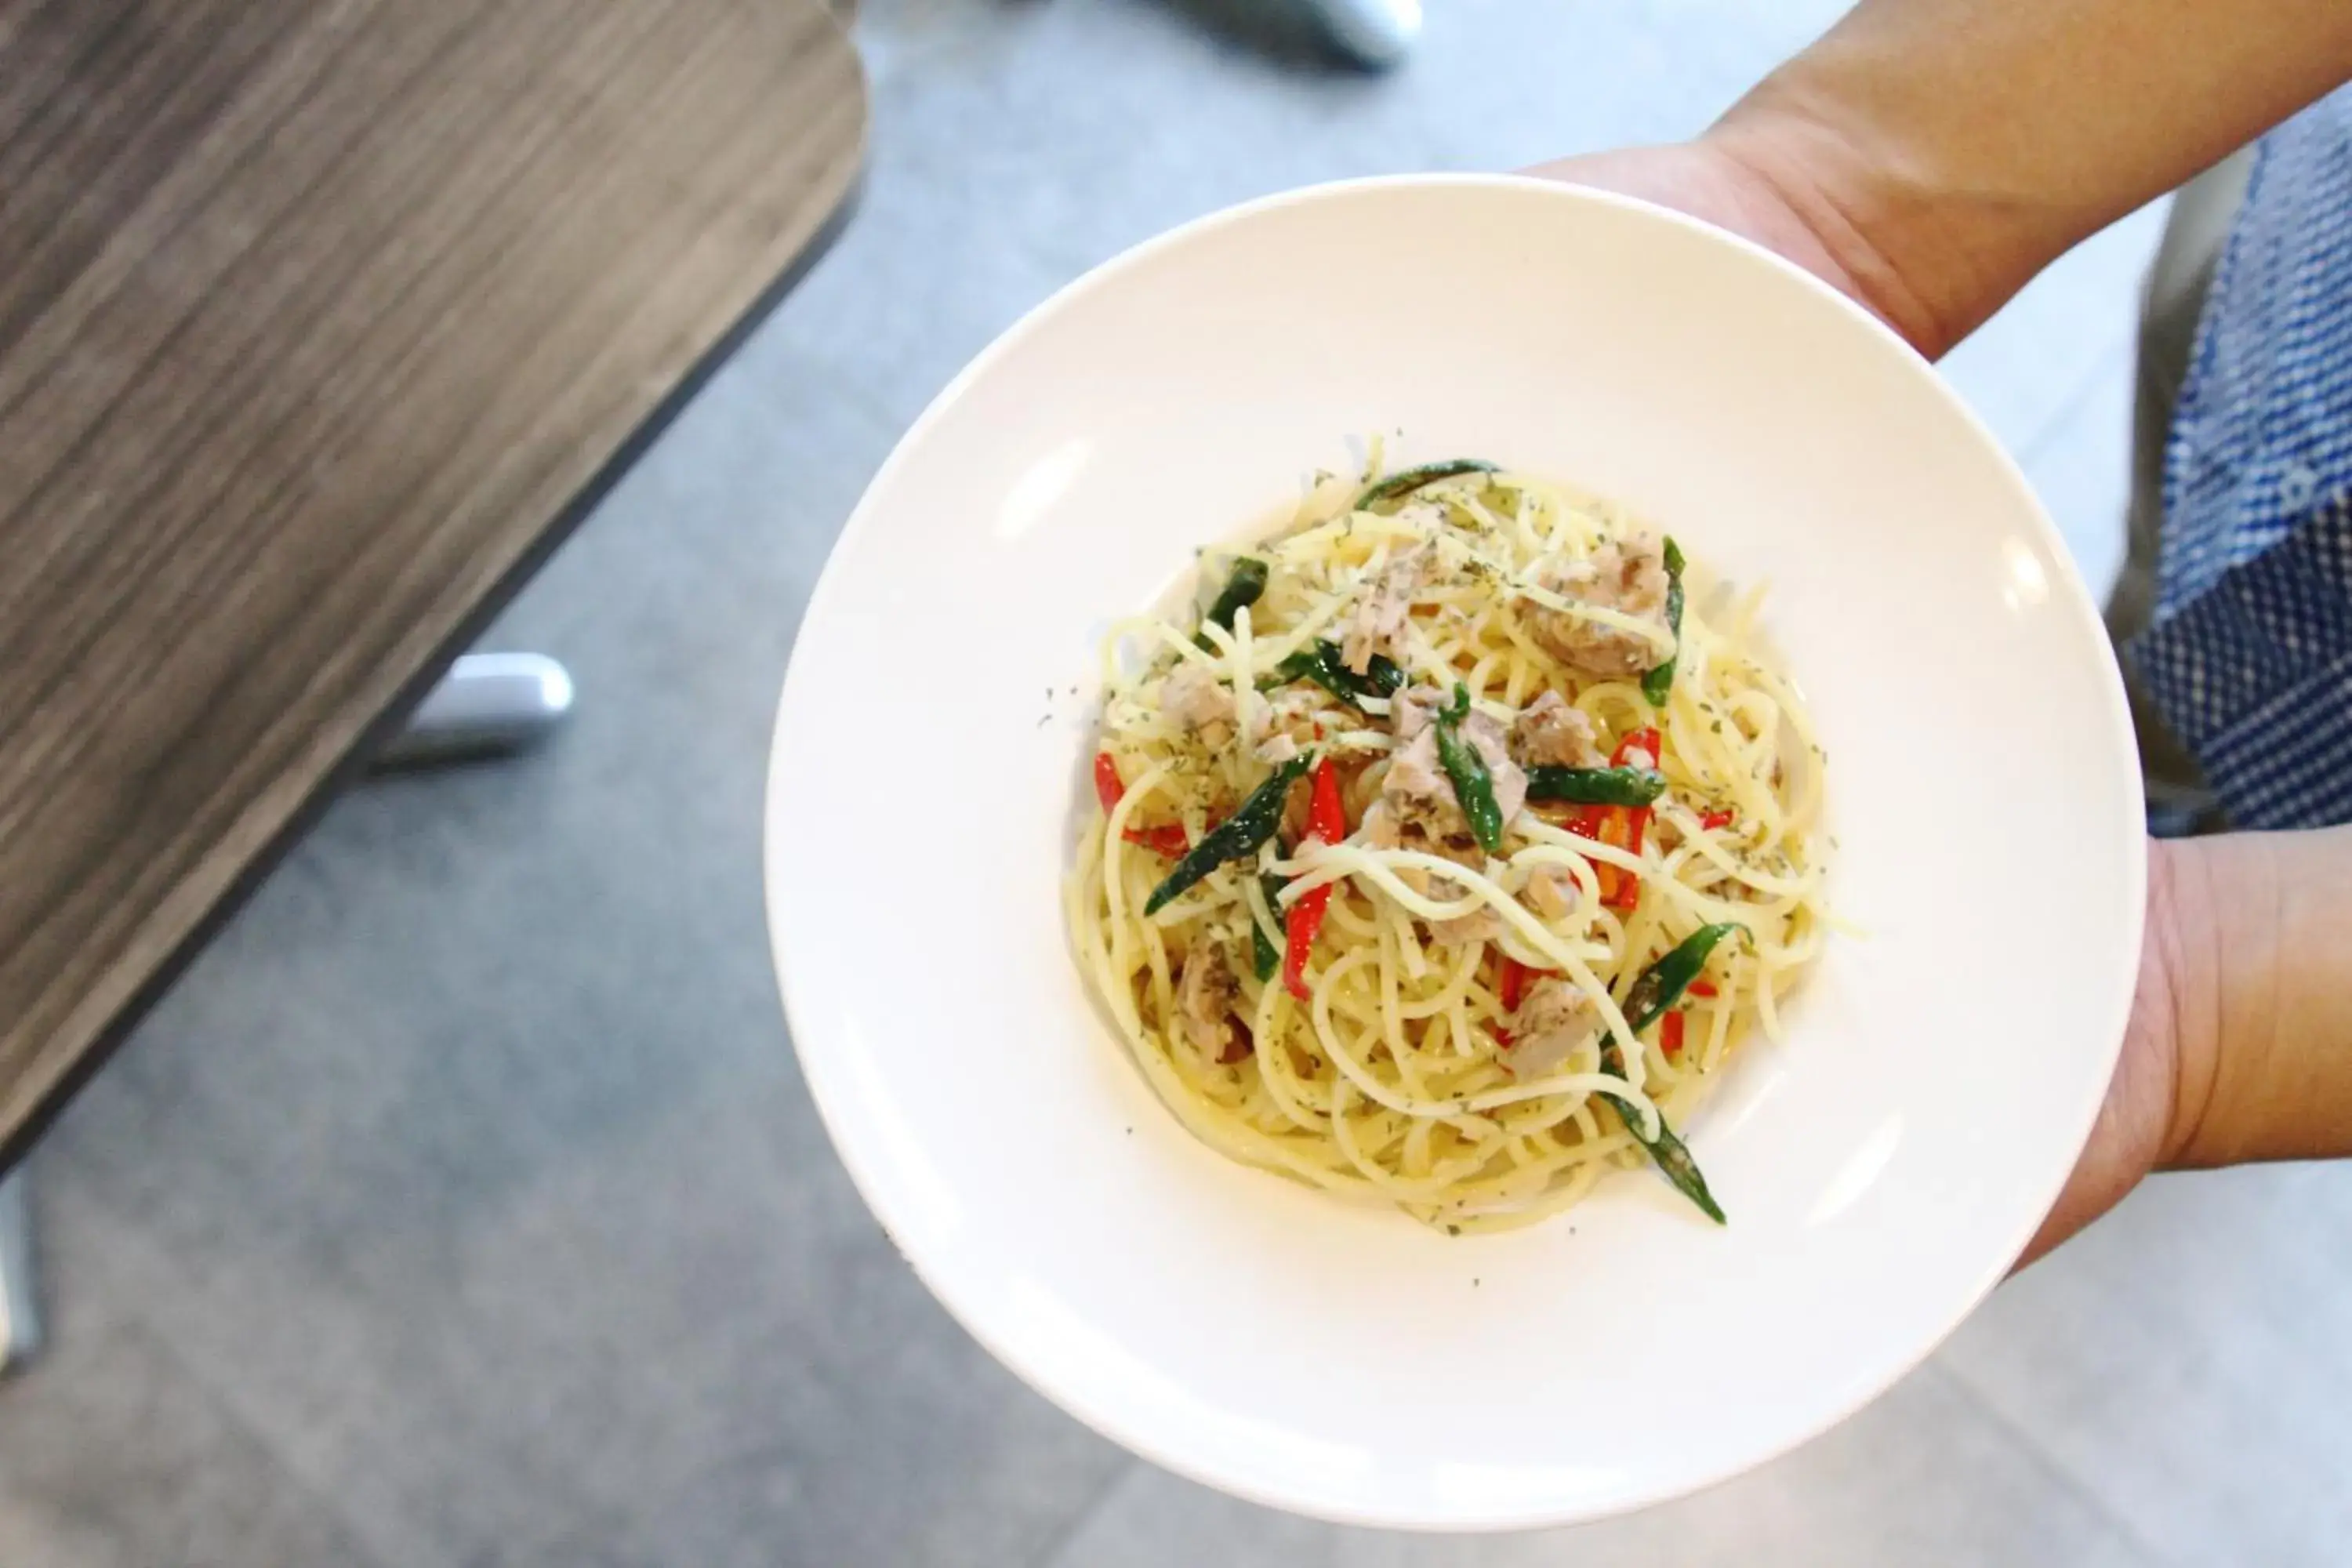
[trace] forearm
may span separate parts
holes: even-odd
[[[2168,998],[2177,1050],[2175,1105],[2160,1161],[2172,1167],[2200,1167],[2255,1161],[2352,1155],[2352,963],[2347,958],[2347,933],[2352,933],[2352,827],[2292,834],[2242,834],[2157,847],[2168,908],[2150,931],[2150,941],[2173,942]]]
[[[2059,254],[2103,226],[2178,184],[2352,76],[2352,5],[2343,0],[1864,0],[1842,23],[1738,103],[1709,135],[1781,191],[1852,273],[1872,305],[1931,355],[1962,338]]]

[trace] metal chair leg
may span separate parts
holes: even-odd
[[[0,1179],[0,1372],[14,1371],[38,1349],[41,1339],[29,1210],[26,1195],[26,1178],[22,1168]]]
[[[1423,20],[1421,0],[1308,0],[1308,6],[1334,44],[1360,66],[1381,70],[1397,65],[1409,54],[1418,37]]]
[[[461,656],[411,716],[407,727],[374,760],[379,769],[415,768],[512,753],[537,743],[559,725],[572,706],[573,686],[568,672],[554,659],[534,653],[484,653]]]

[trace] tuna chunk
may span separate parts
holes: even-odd
[[[1538,574],[1538,584],[1567,600],[1626,616],[1666,632],[1665,602],[1669,581],[1660,544],[1644,535],[1602,544],[1590,558],[1555,563]],[[1597,677],[1620,678],[1641,674],[1664,660],[1664,648],[1636,632],[1562,611],[1526,604],[1521,616],[1532,639],[1568,666]]]
[[[1381,795],[1401,832],[1416,830],[1432,841],[1470,838],[1470,829],[1451,781],[1439,758],[1436,725],[1423,722],[1411,740],[1393,754]],[[1461,724],[1461,734],[1486,765],[1498,811],[1507,827],[1525,805],[1528,786],[1526,773],[1511,760],[1501,727],[1485,714],[1473,713]],[[1397,700],[1399,713],[1406,712],[1408,693]]]
[[[1233,1014],[1239,998],[1239,984],[1223,947],[1202,945],[1189,952],[1179,973],[1176,1001],[1184,1035],[1205,1059],[1226,1065],[1238,1061],[1249,1055],[1250,1038]]]
[[[1368,671],[1372,655],[1382,654],[1393,659],[1400,657],[1398,642],[1407,622],[1413,596],[1423,584],[1431,557],[1426,548],[1416,548],[1391,561],[1363,591],[1350,619],[1342,647],[1343,663],[1359,676]]]
[[[1522,1079],[1538,1078],[1558,1072],[1575,1049],[1591,1041],[1598,1031],[1598,1013],[1582,992],[1559,978],[1549,976],[1536,980],[1525,993],[1512,1020],[1513,1041],[1507,1060],[1515,1075]]]
[[[1599,749],[1597,732],[1591,718],[1564,700],[1557,691],[1546,690],[1518,714],[1510,731],[1510,752],[1522,767],[1548,766],[1594,768],[1606,766],[1606,755]]]
[[[1167,718],[1189,731],[1199,732],[1214,726],[1230,725],[1235,714],[1234,696],[1214,671],[1189,662],[1181,665],[1164,679],[1160,687],[1160,706]]]

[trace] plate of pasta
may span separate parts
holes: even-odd
[[[1316,187],[1207,217],[1110,262],[1039,308],[964,371],[900,443],[847,524],[803,621],[777,721],[765,821],[771,935],[795,1051],[836,1150],[888,1236],[949,1310],[1003,1363],[1080,1419],[1180,1473],[1273,1506],[1370,1525],[1489,1530],[1584,1520],[1688,1492],[1781,1453],[1857,1409],[1930,1352],[2000,1279],[2053,1198],[2097,1112],[2128,1010],[2146,879],[2136,762],[2119,682],[2091,600],[2017,468],[1933,371],[1848,300],[1746,243],[1640,203],[1528,180],[1433,175]]]
[[[1223,556],[1204,602],[1118,624],[1103,649],[1103,716],[1090,768],[1100,809],[1080,839],[1066,885],[1067,921],[1091,986],[1158,1094],[1197,1137],[1231,1157],[1345,1196],[1388,1203],[1453,1237],[1534,1224],[1579,1202],[1612,1167],[1646,1162],[1716,1224],[1727,1218],[1674,1122],[1687,1117],[1750,1029],[1780,1037],[1780,1012],[1826,938],[1823,752],[1795,689],[1760,647],[1759,593],[1734,595],[1680,549],[1601,500],[1470,458],[1382,472],[1376,448],[1362,470],[1321,474],[1275,531]]]

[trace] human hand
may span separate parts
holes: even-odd
[[[1776,184],[1716,139],[1705,138],[1689,142],[1615,150],[1549,162],[1528,169],[1528,174],[1631,195],[1693,216],[1759,244],[1790,260],[1868,308],[1872,304],[1865,288]]]
[[[1920,243],[1937,223],[1924,222],[1873,156],[1858,149],[1849,136],[1790,113],[1762,110],[1735,114],[1694,142],[1584,154],[1536,165],[1528,174],[1631,195],[1693,216],[1771,249],[1864,306],[1927,358],[1940,357],[1990,309],[1956,250]]]
[[[2136,993],[2116,1068],[2092,1133],[2053,1209],[2014,1267],[2021,1270],[2116,1205],[2150,1172],[2182,1162],[2212,1081],[2210,1031],[2183,1029],[2183,1018],[2211,1016],[2210,967],[2192,959],[2210,910],[2206,880],[2181,862],[2179,847],[2159,841],[2151,843],[2146,921]]]

